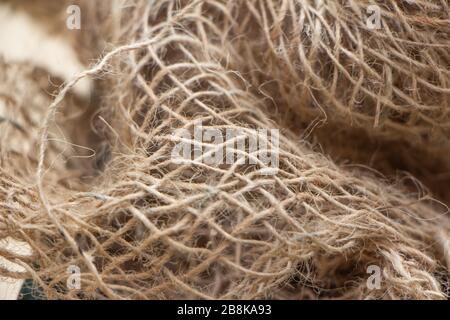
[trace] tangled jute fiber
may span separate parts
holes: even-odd
[[[2,167],[11,166],[17,175],[24,177],[30,182],[35,181],[40,137],[40,129],[45,118],[46,109],[53,99],[51,92],[55,91],[56,84],[62,80],[52,76],[52,83],[48,80],[51,76],[44,70],[26,63],[7,63],[0,59],[0,162]],[[64,102],[62,112],[58,113],[49,130],[55,138],[49,140],[49,151],[46,158],[46,165],[59,174],[49,178],[55,178],[52,183],[72,183],[74,175],[89,174],[88,170],[91,166],[92,156],[95,152],[92,148],[96,146],[96,137],[94,133],[90,133],[88,124],[90,115],[84,104],[83,99],[70,95]],[[66,171],[68,176],[64,177]]]
[[[407,193],[401,185],[390,185],[366,171],[343,169],[295,138],[289,131],[281,131],[279,148],[258,151],[276,153],[279,158],[279,171],[274,175],[263,175],[264,164],[209,165],[200,158],[178,163],[172,157],[172,150],[181,139],[173,133],[180,128],[191,130],[200,120],[204,127],[248,130],[274,127],[267,102],[248,90],[248,82],[233,66],[238,63],[235,51],[215,22],[232,20],[225,2],[213,1],[143,1],[122,9],[122,34],[116,47],[94,66],[66,85],[50,106],[43,122],[35,185],[27,184],[4,168],[0,177],[0,238],[10,237],[28,243],[34,251],[30,258],[2,251],[1,255],[23,266],[28,273],[19,274],[1,270],[2,274],[12,277],[32,277],[48,298],[78,299],[83,298],[289,298],[419,298],[437,299],[447,297],[450,224],[446,207],[424,195]],[[58,120],[54,116],[62,111],[69,92],[76,82],[86,76],[101,76],[104,83],[96,130],[105,136],[111,158],[83,191],[52,182],[61,173],[47,161],[51,139],[57,134],[49,129]],[[67,269],[72,266],[80,268],[81,290],[67,288]],[[367,286],[367,268],[372,265],[382,269],[380,288]],[[212,143],[189,141],[214,152]],[[246,159],[258,155],[246,153]]]
[[[272,118],[320,145],[325,153],[340,161],[369,165],[389,176],[396,176],[402,172],[410,172],[429,188],[434,196],[450,204],[450,193],[447,187],[450,183],[450,150],[448,142],[448,47],[448,10],[445,2],[421,2],[357,1],[346,8],[344,3],[333,1],[305,1],[301,2],[283,1],[228,1],[226,5],[227,17],[217,17],[214,22],[221,31],[221,44],[239,61],[231,67],[241,73],[255,93],[263,96],[271,106]],[[410,115],[423,112],[414,105],[402,104],[402,113],[396,113],[380,98],[375,109],[372,98],[379,92],[389,92],[392,88],[391,81],[379,81],[372,69],[378,71],[378,66],[385,67],[397,81],[398,89],[415,99],[430,102],[436,98],[443,121],[435,126],[432,122],[411,120],[418,117]],[[410,73],[411,83],[425,75],[430,79],[442,79],[436,92],[426,93],[420,85],[417,90],[409,86],[405,72]],[[118,1],[99,10],[82,10],[99,18],[109,16],[116,21],[121,5]],[[381,29],[370,29],[367,25],[368,7],[376,3],[380,9]],[[99,25],[94,22],[82,36],[90,38],[90,43],[98,43]],[[115,42],[124,30],[115,23],[109,23],[111,38]],[[310,78],[321,79],[324,88],[334,80],[330,90],[318,90]],[[348,75],[357,74],[365,77],[362,87],[353,85],[361,79],[346,79]],[[352,42],[352,32],[358,35],[360,50],[353,49]],[[331,49],[323,46],[332,44],[339,49],[335,57],[328,56]],[[334,90],[336,83],[358,93],[350,94],[344,90]],[[308,76],[309,62],[318,76]],[[323,66],[335,65],[333,72],[325,72]],[[379,111],[381,122],[378,126],[373,114]],[[426,111],[426,116],[437,117],[437,112]],[[309,60],[300,60],[303,50]],[[427,65],[425,74],[417,65]],[[419,27],[420,18],[429,21]],[[354,51],[363,51],[362,55],[352,56]],[[327,102],[330,95],[338,103]],[[384,41],[386,35],[393,34],[389,41]],[[399,50],[405,55],[397,60]],[[376,86],[377,91],[366,93]],[[423,42],[414,41],[418,36]],[[298,16],[298,24],[292,21]],[[432,59],[427,59],[430,50]],[[418,130],[417,123],[424,127]],[[392,62],[396,67],[390,70]],[[339,105],[348,107],[343,110]]]
[[[230,5],[238,22],[229,26],[235,38],[234,42],[246,63],[242,64],[262,93],[273,99],[275,107],[290,109],[309,121],[319,116],[327,120],[369,130],[372,134],[385,136],[389,140],[402,140],[437,148],[448,157],[450,153],[450,11],[447,1],[396,1],[392,0],[374,1],[330,1],[256,0],[242,2],[236,1],[234,6]],[[370,27],[370,13],[379,10],[380,24],[378,28]]]
[[[426,192],[448,205],[450,204],[450,162],[444,153],[436,153],[431,150],[418,150],[417,145],[412,145],[400,140],[392,140],[378,139],[368,134],[364,129],[350,128],[340,125],[333,125],[329,124],[315,128],[308,138],[316,143],[315,150],[330,156],[337,163],[344,166],[349,165],[365,166],[376,170],[389,180],[405,179],[406,184],[410,186],[410,190],[417,190],[416,181],[420,181],[419,187],[424,188]],[[410,181],[409,176],[416,178]]]
[[[12,165],[16,168],[14,174],[24,177],[35,176],[37,162],[38,160],[37,154],[39,143],[39,130],[45,116],[46,107],[52,101],[50,95],[46,94],[45,88],[40,86],[36,69],[32,66],[25,64],[20,64],[6,63],[0,59],[0,159],[2,167]],[[64,161],[55,161],[59,154],[63,154],[64,150],[56,143],[53,142],[49,144],[49,155],[47,160],[52,162],[54,168],[58,171],[62,172],[64,168]]]
[[[376,154],[383,154],[383,159],[394,158],[389,161],[378,161],[373,164],[375,168],[389,175],[396,175],[396,169],[407,170],[423,180],[435,195],[448,202],[450,195],[446,187],[450,182],[450,15],[448,1],[330,1],[257,0],[253,1],[233,1],[227,4],[230,14],[238,23],[230,22],[225,27],[242,61],[236,66],[257,91],[271,103],[275,119],[282,120],[291,128],[315,139],[333,157],[356,162]],[[380,28],[371,29],[368,20],[378,7],[380,15]],[[364,146],[363,151],[358,150],[362,136],[372,142]],[[408,161],[405,165],[395,155]],[[341,150],[340,143],[345,147],[348,151]]]

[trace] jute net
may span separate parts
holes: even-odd
[[[407,192],[402,184],[391,185],[367,171],[339,167],[286,130],[281,131],[278,144],[261,136],[266,148],[242,153],[246,163],[213,165],[204,159],[229,143],[238,153],[237,142],[260,131],[253,130],[275,128],[268,102],[249,88],[250,82],[238,69],[242,57],[226,34],[228,24],[237,23],[225,1],[143,1],[123,7],[115,48],[93,67],[65,86],[50,106],[43,122],[35,174],[28,183],[2,166],[0,194],[0,238],[12,237],[31,245],[34,254],[30,258],[0,251],[1,255],[25,267],[28,274],[1,273],[13,277],[32,277],[48,298],[79,299],[100,298],[223,298],[253,299],[262,298],[445,298],[448,280],[450,223],[447,216],[447,208],[423,194]],[[67,95],[76,81],[87,76],[102,77],[101,107],[94,123],[96,133],[104,138],[101,156],[97,155],[96,162],[102,162],[95,174],[83,179],[73,178],[75,186],[54,181],[62,172],[73,172],[71,168],[60,169],[47,160],[51,156],[50,143],[58,133],[49,129],[59,120],[54,116],[63,111]],[[207,128],[240,130],[240,136],[222,143],[180,137],[175,133],[182,129],[192,133],[200,122]],[[205,152],[179,163],[173,159],[173,148],[183,141]],[[368,266],[377,266],[382,270],[380,288],[367,286]],[[67,272],[74,266],[80,269],[80,289],[67,288]],[[268,175],[266,162],[259,161],[261,155],[268,157],[275,154],[278,158],[278,172]]]
[[[449,196],[443,188],[450,183],[450,46],[450,13],[447,1],[295,1],[291,0],[267,1],[234,1],[228,4],[229,10],[238,23],[229,23],[232,42],[242,60],[237,66],[253,86],[254,90],[270,103],[274,118],[284,120],[292,130],[301,129],[303,134],[313,136],[329,154],[336,158],[369,164],[387,174],[394,174],[396,169],[408,170],[429,186],[435,194],[449,203]],[[375,23],[379,16],[379,25]]]
[[[314,118],[321,115],[331,121],[368,129],[379,135],[384,134],[389,139],[414,139],[415,143],[433,144],[448,152],[450,135],[450,113],[449,106],[450,90],[449,23],[450,13],[447,1],[295,1],[291,0],[267,1],[256,1],[235,2],[245,7],[233,6],[240,23],[230,26],[236,34],[235,42],[251,76],[259,85],[260,91],[273,98],[276,106],[287,106],[304,118]],[[374,20],[379,9],[379,26],[375,25],[366,12],[374,12]]]

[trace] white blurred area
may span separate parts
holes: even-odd
[[[7,4],[0,4],[0,55],[7,63],[11,62],[28,63],[45,70],[51,75],[58,77],[65,81],[69,81],[76,75],[86,69],[79,60],[74,49],[67,40],[60,36],[50,35],[44,26],[39,23],[30,15],[23,11],[14,10]],[[85,98],[89,96],[92,85],[90,79],[82,79],[74,89],[75,94]],[[61,28],[66,28],[66,25],[62,25]]]

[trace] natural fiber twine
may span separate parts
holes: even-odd
[[[43,70],[26,63],[6,63],[0,59],[0,160],[3,167],[11,165],[16,174],[25,178],[30,182],[35,183],[40,137],[40,128],[45,118],[46,109],[53,99],[51,92],[55,91],[55,86],[59,79],[53,78],[49,85],[49,75]],[[53,171],[58,172],[58,175],[49,175],[46,179],[52,179],[51,185],[55,183],[66,183],[73,184],[74,177],[78,172],[79,176],[89,174],[87,168],[91,166],[92,156],[95,152],[92,148],[96,142],[96,134],[89,132],[90,127],[86,123],[90,117],[89,111],[83,109],[81,100],[71,94],[63,103],[61,112],[56,115],[49,129],[53,136],[49,141],[46,163]]]
[[[39,143],[39,129],[45,117],[46,108],[51,102],[51,96],[46,93],[48,86],[41,86],[40,80],[47,80],[46,76],[40,76],[39,71],[32,66],[25,64],[7,64],[0,59],[0,159],[2,168],[10,166],[15,174],[33,181],[35,176],[38,159],[37,154]],[[54,169],[59,172],[63,171],[65,167],[64,161],[57,161],[58,157],[64,156],[65,150],[55,140],[49,143],[49,151],[47,159],[47,163],[51,162]],[[66,123],[63,118],[59,116],[59,124]],[[51,131],[59,130],[53,125]]]
[[[229,5],[236,10],[239,23],[230,27],[236,37],[234,43],[238,48],[250,79],[254,81],[261,92],[272,98],[274,105],[280,108],[287,107],[308,121],[320,116],[330,122],[337,122],[368,130],[373,134],[385,136],[388,140],[402,140],[438,148],[450,155],[450,38],[450,11],[447,1],[331,1],[255,0],[235,3],[243,4],[243,7]],[[367,10],[370,5],[379,5],[381,17],[381,29],[370,29],[366,24]]]
[[[419,188],[448,205],[450,204],[450,164],[449,160],[442,151],[421,149],[416,144],[412,145],[405,141],[380,139],[369,134],[363,129],[345,127],[337,124],[333,125],[327,125],[315,128],[308,138],[316,145],[314,149],[331,157],[337,163],[341,165],[356,165],[375,169],[387,179],[394,181],[401,179],[405,181],[411,191],[417,190]]]
[[[34,251],[33,257],[22,257],[9,252],[0,252],[6,258],[22,265],[28,270],[27,274],[14,274],[0,269],[1,273],[11,277],[32,277],[49,298],[79,299],[84,298],[248,298],[394,298],[441,299],[447,296],[450,224],[447,208],[428,197],[407,192],[402,185],[390,185],[366,170],[341,168],[303,142],[298,142],[289,130],[280,133],[279,170],[276,175],[261,175],[264,165],[208,165],[197,160],[177,165],[170,156],[178,139],[172,134],[179,128],[191,129],[200,119],[204,127],[253,129],[276,127],[270,118],[270,103],[249,88],[250,79],[239,71],[242,56],[227,35],[226,24],[239,23],[225,1],[167,1],[141,1],[138,6],[124,6],[115,48],[93,67],[65,86],[48,109],[44,120],[36,166],[37,176],[24,177],[14,174],[15,162],[2,163],[0,179],[0,238],[12,237],[30,244]],[[51,161],[51,141],[60,134],[52,130],[76,81],[87,76],[102,77],[101,109],[95,122],[95,131],[105,138],[103,166],[79,187],[60,183],[57,177],[74,169],[54,167]],[[81,269],[81,290],[69,290],[66,285],[68,267],[74,265]],[[379,266],[382,271],[380,288],[372,290],[366,285],[369,265]],[[370,118],[362,114],[354,117],[362,120]]]
[[[290,0],[268,1],[233,1],[228,6],[238,23],[229,25],[231,37],[241,60],[237,65],[239,70],[253,86],[272,106],[274,119],[283,119],[292,130],[307,127],[306,135],[312,134],[327,152],[335,157],[357,162],[374,154],[383,154],[384,159],[395,153],[399,158],[408,158],[406,166],[394,159],[390,161],[419,177],[433,191],[434,195],[450,203],[450,193],[442,188],[450,183],[450,13],[447,1],[294,1]],[[381,17],[381,29],[369,29],[366,23],[369,5],[379,5]],[[389,169],[377,160],[372,166],[386,174],[395,174],[395,170]],[[357,147],[361,136],[372,141],[372,145],[366,144],[361,152]],[[345,154],[340,148],[341,143],[349,149]]]

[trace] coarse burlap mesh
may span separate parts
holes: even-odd
[[[335,158],[369,165],[389,175],[400,169],[413,173],[432,190],[434,195],[450,204],[450,196],[446,186],[450,184],[450,39],[450,13],[447,1],[360,1],[330,1],[257,0],[253,1],[233,1],[227,4],[232,15],[238,23],[229,23],[229,36],[241,59],[236,67],[253,86],[255,92],[264,97],[270,105],[275,119],[282,120],[292,129],[302,132],[306,136],[312,135],[325,151]],[[379,9],[380,25],[369,28],[371,17],[375,17]]]
[[[449,106],[450,90],[449,23],[450,13],[447,1],[295,1],[291,0],[267,1],[254,1],[238,2],[246,7],[234,6],[239,23],[232,25],[236,38],[234,42],[246,63],[242,64],[258,84],[261,91],[274,99],[275,105],[287,106],[305,119],[318,117],[321,113],[330,121],[368,129],[375,133],[388,135],[388,139],[413,139],[418,143],[435,144],[448,152],[450,133],[450,115]],[[373,10],[380,9],[380,27],[369,28],[366,15],[371,6]]]
[[[208,151],[199,157],[179,163],[172,156],[173,148],[183,140],[175,133],[182,129],[192,132],[201,121],[204,128],[233,129],[252,136],[257,129],[277,128],[269,102],[251,88],[253,82],[239,67],[246,56],[226,33],[232,28],[248,25],[233,14],[233,3],[222,1],[163,1],[127,1],[120,12],[114,48],[95,65],[64,87],[48,108],[40,138],[40,151],[36,152],[35,175],[25,180],[8,169],[15,163],[2,164],[0,180],[0,238],[10,237],[27,243],[33,248],[33,256],[27,257],[0,250],[1,255],[25,267],[26,275],[0,269],[1,273],[11,277],[32,277],[47,297],[68,299],[105,298],[169,299],[176,298],[226,298],[249,299],[272,298],[393,298],[440,299],[447,297],[450,226],[448,208],[424,194],[410,192],[400,183],[392,185],[370,171],[340,167],[299,139],[289,130],[280,130],[279,147],[266,140],[268,148],[245,154],[246,163],[214,165],[204,161],[207,153],[214,154],[230,140],[220,144],[189,139],[183,141]],[[64,137],[52,130],[76,81],[87,76],[101,77],[101,105],[95,118],[95,132],[104,138],[103,152],[95,160],[103,164],[89,178],[76,176],[71,184],[58,180],[62,172],[74,172],[73,167],[61,169],[51,163],[51,143],[56,137],[71,143],[75,137]],[[265,163],[248,164],[248,160],[268,153],[278,155],[279,169],[276,174],[267,174]],[[367,285],[369,266],[377,266],[382,270],[380,287],[374,289]],[[67,286],[68,268],[80,267],[80,290],[72,290]],[[261,2],[270,6],[288,8],[291,1]],[[354,117],[369,122],[371,116],[362,112]],[[416,85],[432,89],[435,84],[427,86],[417,78]],[[367,93],[361,84],[354,94]],[[242,13],[257,12],[250,7]],[[427,125],[423,118],[416,126]],[[418,118],[426,111],[418,108]],[[415,101],[418,107],[428,103]],[[299,1],[305,7],[310,1]]]

